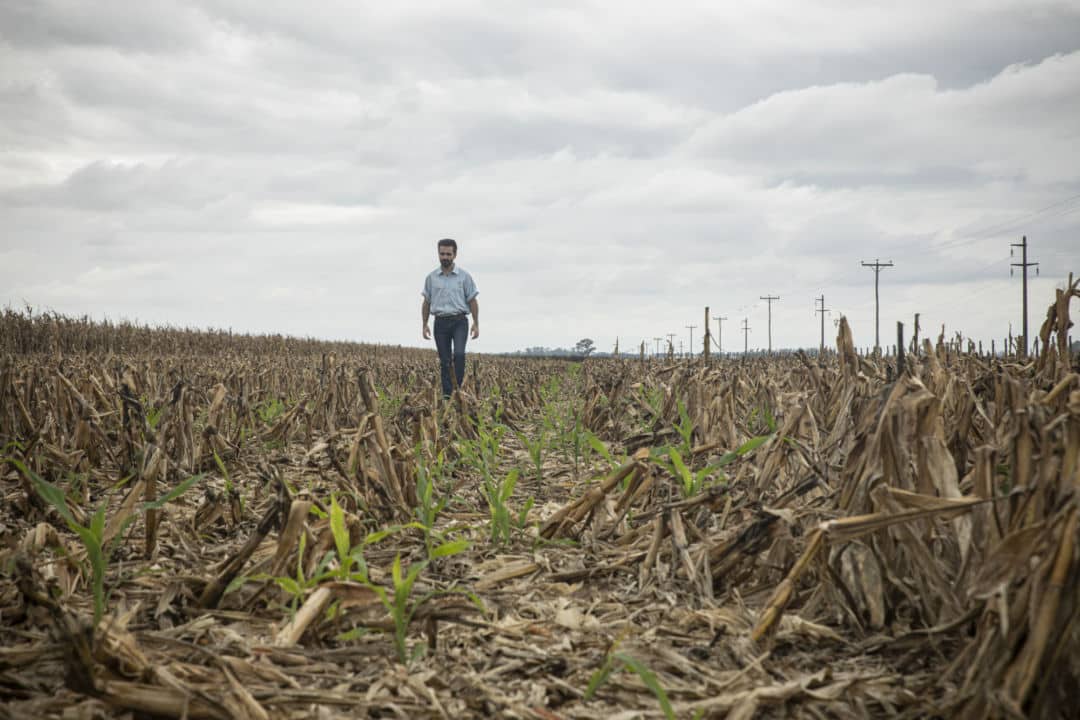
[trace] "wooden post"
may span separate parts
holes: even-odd
[[[904,335],[904,328],[903,323],[898,321],[897,324],[897,341],[896,345],[897,367],[897,375],[898,379],[905,372]]]

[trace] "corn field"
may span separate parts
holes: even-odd
[[[1072,277],[1046,310],[1037,360],[980,356],[937,337],[899,358],[859,357],[845,320],[831,352],[722,362],[597,359],[575,362],[470,355],[465,388],[443,402],[434,351],[119,324],[9,310],[0,317],[0,710],[2,718],[650,718],[1074,717],[1080,702],[1080,365],[1067,348],[1070,302],[1080,291]]]

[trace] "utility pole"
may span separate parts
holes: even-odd
[[[722,348],[722,322],[729,319],[725,316],[715,318],[718,324],[718,355],[722,355],[723,351]]]
[[[880,324],[879,301],[879,275],[882,268],[890,267],[894,266],[891,260],[886,263],[882,263],[876,258],[874,263],[861,262],[862,266],[873,268],[875,273],[875,352],[880,353]]]
[[[1028,324],[1028,281],[1027,268],[1032,266],[1036,267],[1036,273],[1038,276],[1038,267],[1039,263],[1029,263],[1027,257],[1027,249],[1028,249],[1026,236],[1022,236],[1022,243],[1012,243],[1011,248],[1019,247],[1022,248],[1022,261],[1019,263],[1011,263],[1010,272],[1012,276],[1012,267],[1022,267],[1023,279],[1022,291],[1023,295],[1022,300],[1022,325],[1023,323],[1022,357],[1026,359],[1028,352],[1029,335]],[[1010,248],[1010,256],[1014,251]]]
[[[748,318],[744,318],[743,328],[744,334],[744,358],[748,353],[748,333],[750,329],[748,322]]]
[[[710,359],[710,341],[711,339],[709,309],[707,305],[705,309],[704,336],[703,347],[703,356],[707,365]]]
[[[692,359],[693,355],[693,330],[698,326],[690,325],[685,327],[690,331],[689,338],[689,354]]]
[[[654,357],[659,357],[659,343],[662,339],[662,337],[654,337],[655,344],[655,348]]]
[[[820,322],[821,320],[821,335],[819,351],[819,356],[824,356],[824,323],[825,313],[830,311],[824,307],[824,294],[817,299],[815,304],[820,303],[820,308],[816,308],[815,312],[821,315]]]
[[[674,356],[674,349],[673,340],[676,335],[675,333],[669,333],[667,335],[669,342],[668,349],[669,355],[669,359],[672,359]]]
[[[772,301],[780,299],[780,296],[774,296],[769,295],[765,296],[760,296],[759,299],[768,301],[768,353],[772,355],[771,336],[771,305]]]

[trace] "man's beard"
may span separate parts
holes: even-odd
[[[450,268],[453,264],[453,260],[441,259],[440,260],[441,266],[446,269]]]

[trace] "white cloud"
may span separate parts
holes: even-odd
[[[1033,322],[1068,269],[1078,269],[1080,111],[1080,2],[848,3],[558,3],[513,10],[487,3],[327,3],[303,12],[290,2],[204,1],[197,3],[100,3],[92,13],[61,2],[8,3],[0,15],[0,302],[29,302],[70,313],[419,345],[419,289],[440,237],[456,237],[480,287],[484,331],[476,350],[565,345],[590,335],[603,350],[700,324],[704,305],[729,317],[724,344],[733,347],[743,318],[752,325],[751,346],[766,345],[764,293],[782,295],[773,306],[774,345],[816,346],[819,326],[812,298],[850,314],[859,344],[873,342],[873,275],[858,263],[878,257],[897,263],[881,277],[883,327],[915,313],[988,340],[1018,323],[1018,280],[1008,278],[1008,242],[1026,232],[1045,275],[1032,283]]]

